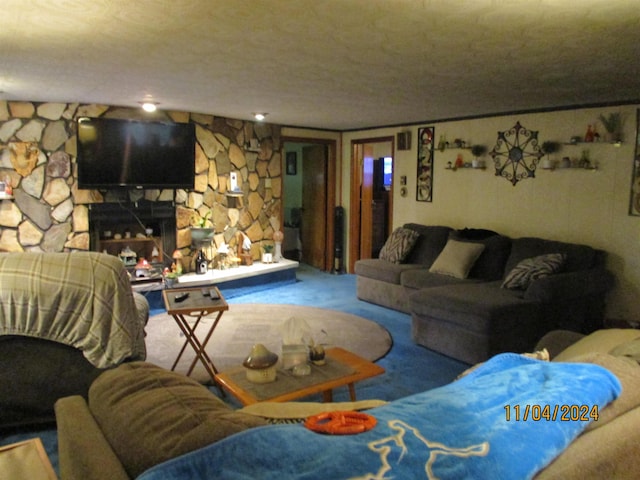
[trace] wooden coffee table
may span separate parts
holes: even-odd
[[[262,384],[252,383],[247,380],[244,367],[239,367],[226,372],[218,373],[215,377],[216,382],[234,396],[244,405],[248,405],[264,401],[281,402],[290,401],[322,392],[324,402],[331,402],[333,398],[333,389],[344,386],[348,386],[351,401],[356,401],[355,382],[379,375],[385,372],[384,368],[342,348],[335,347],[327,349],[326,354],[327,365],[323,366],[312,365],[312,373],[308,376],[293,376],[290,372],[278,370],[275,382]]]

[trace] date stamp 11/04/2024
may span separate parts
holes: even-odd
[[[550,405],[527,404],[523,405],[504,405],[506,422],[515,421],[515,422],[524,421],[583,421],[587,422],[592,420],[597,421],[599,416],[598,409],[598,405],[590,405],[562,404]]]

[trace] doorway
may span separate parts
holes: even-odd
[[[394,137],[382,137],[352,141],[350,221],[349,271],[353,273],[355,261],[359,259],[376,258],[390,233],[392,225],[393,205],[393,177]]]
[[[283,179],[283,231],[285,235],[283,246],[283,255],[287,258],[299,261],[323,271],[329,271],[334,263],[334,239],[335,223],[333,214],[336,195],[335,179],[336,171],[336,142],[332,140],[298,138],[288,137],[283,139],[284,174]]]

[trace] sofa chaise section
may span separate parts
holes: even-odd
[[[454,285],[422,289],[411,294],[409,300],[412,319],[412,336],[415,342],[433,350],[469,363],[481,362],[498,353],[508,351],[519,352],[530,351],[541,337],[550,330],[563,329],[584,333],[589,333],[602,326],[605,295],[612,285],[612,276],[604,267],[604,252],[582,245],[526,237],[512,240],[511,253],[507,261],[502,281]],[[507,288],[505,281],[522,261],[556,254],[562,255],[564,259],[559,271],[540,278],[533,278],[524,288]]]

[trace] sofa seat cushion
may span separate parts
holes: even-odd
[[[478,283],[444,286],[420,290],[413,293],[409,297],[411,313],[420,317],[430,317],[462,327],[468,330],[484,334],[500,332],[513,329],[516,325],[538,320],[542,315],[541,310],[536,302],[528,301],[522,298],[522,292],[513,291],[499,288],[501,282],[484,282]]]
[[[126,471],[133,479],[154,465],[212,443],[249,428],[267,424],[258,417],[234,411],[200,384],[183,375],[175,373],[145,362],[131,362],[105,372],[96,379],[89,390],[89,407],[109,443],[123,464]]]
[[[365,277],[397,285],[401,285],[401,276],[404,272],[415,269],[424,269],[424,265],[414,264],[403,264],[393,263],[379,259],[363,259],[355,262],[355,274],[359,276]]]
[[[436,287],[448,285],[456,285],[471,282],[478,282],[470,279],[461,279],[451,276],[430,272],[429,270],[421,268],[422,269],[412,269],[401,272],[401,286],[415,290],[419,289]]]

